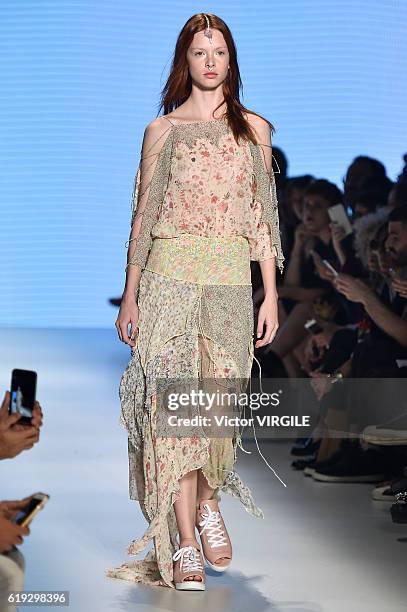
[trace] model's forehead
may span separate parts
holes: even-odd
[[[226,43],[222,33],[218,30],[211,28],[212,34],[212,46],[209,40],[204,34],[204,30],[196,33],[195,34],[191,43],[190,47],[210,48],[218,46],[226,46]]]

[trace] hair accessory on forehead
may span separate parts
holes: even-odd
[[[206,36],[209,40],[210,44],[212,44],[212,29],[211,29],[208,17],[205,13],[204,16],[206,20],[207,24],[206,30],[205,28],[204,32],[204,36]]]

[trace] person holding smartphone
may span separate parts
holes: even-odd
[[[15,520],[17,515],[27,504],[31,500],[32,495],[20,500],[0,501],[0,610],[14,611],[16,606],[7,604],[7,594],[11,591],[23,590],[25,562],[24,556],[16,546],[23,543],[23,538],[30,534],[29,527],[16,524]],[[6,390],[0,409],[0,459],[11,459],[18,455],[24,450],[32,448],[39,440],[40,427],[42,426],[42,410],[39,402],[35,401],[30,423],[19,423],[21,417],[19,413],[9,414],[10,392]]]
[[[40,429],[42,425],[42,412],[41,407],[38,401],[34,403],[33,416],[30,424],[19,422],[21,417],[20,413],[9,414],[10,392],[6,390],[0,410],[0,459],[10,459],[18,455],[23,451],[33,447],[39,441]]]
[[[29,535],[30,531],[29,526],[21,526],[15,522],[16,515],[25,507],[30,500],[31,496],[21,500],[4,501],[0,502],[0,609],[9,612],[15,610],[15,605],[7,605],[8,593],[12,591],[23,591],[24,579],[25,559],[21,552],[18,550],[17,545],[23,543],[23,537]]]

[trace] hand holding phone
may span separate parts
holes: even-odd
[[[19,511],[14,519],[15,523],[22,526],[28,526],[38,512],[43,509],[45,505],[48,501],[50,496],[47,494],[40,492],[38,492],[33,494],[29,500],[21,510]]]
[[[330,218],[332,222],[336,223],[342,227],[345,233],[344,237],[352,233],[353,229],[348,217],[345,209],[342,203],[329,207],[327,211]]]
[[[13,369],[12,373],[10,391],[10,400],[9,413],[12,414],[20,413],[21,417],[18,423],[25,424],[31,424],[36,395],[37,373],[34,371],[19,369]]]
[[[320,255],[312,248],[309,250],[309,254],[315,259],[320,260],[322,259]]]
[[[328,260],[324,259],[322,260],[323,264],[333,273],[336,278],[339,274],[336,269],[332,266]]]
[[[30,531],[29,527],[15,524],[4,512],[0,512],[0,553],[6,553],[12,550],[16,546],[23,543],[23,537],[29,535]]]

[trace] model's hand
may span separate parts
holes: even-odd
[[[135,297],[131,297],[123,296],[118,316],[115,323],[119,338],[123,342],[132,347],[136,346],[136,341],[138,334],[137,326],[139,318],[139,309]],[[131,324],[130,329],[130,338],[128,332],[128,325]]]
[[[266,296],[259,310],[258,320],[256,333],[258,338],[262,336],[264,331],[264,338],[255,342],[255,349],[266,345],[272,342],[279,326],[278,319],[278,298],[277,294],[274,296]]]
[[[264,290],[263,286],[261,286],[254,292],[253,297],[253,303],[255,308],[259,307],[264,297]]]

